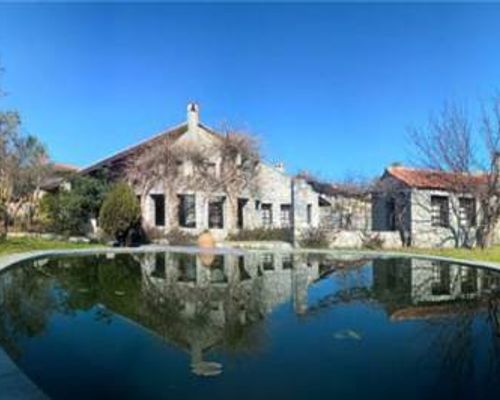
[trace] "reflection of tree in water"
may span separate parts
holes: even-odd
[[[435,387],[442,387],[442,382],[456,382],[452,387],[446,388],[458,398],[469,390],[470,378],[478,375],[491,377],[498,376],[500,371],[499,342],[495,332],[495,320],[492,316],[491,305],[496,303],[500,297],[500,275],[494,272],[472,268],[461,265],[413,259],[397,268],[389,262],[374,262],[375,285],[378,300],[383,302],[392,320],[397,321],[421,320],[416,335],[430,339],[417,362],[422,371],[438,366],[438,372],[435,376]],[[487,358],[488,372],[478,370],[478,357],[485,352]]]
[[[117,309],[127,313],[133,313],[140,293],[140,267],[131,257],[117,257],[117,263],[102,256],[94,257],[66,257],[31,261],[12,268],[0,275],[0,337],[2,344],[13,357],[20,356],[19,340],[40,335],[46,329],[50,317],[56,312],[71,315],[78,311],[87,311],[99,304],[104,304],[111,309]],[[102,307],[95,307],[95,318],[105,321],[110,321],[110,314]],[[117,296],[117,291],[127,295]]]
[[[78,312],[94,313],[96,319],[105,323],[112,323],[115,313],[134,321],[190,353],[193,363],[203,360],[203,352],[221,345],[226,351],[256,352],[265,344],[262,321],[276,306],[292,299],[295,311],[301,315],[314,317],[319,311],[354,302],[370,303],[383,308],[393,322],[418,319],[422,321],[423,336],[432,338],[420,362],[424,368],[428,362],[438,362],[444,375],[462,379],[476,373],[475,362],[479,345],[488,347],[490,376],[500,376],[499,331],[499,295],[500,279],[498,274],[459,266],[441,265],[407,259],[373,260],[373,268],[364,268],[368,260],[336,260],[326,256],[299,256],[268,255],[259,259],[234,256],[212,257],[206,263],[195,255],[176,255],[164,254],[117,255],[110,259],[105,256],[81,257],[65,257],[27,263],[19,268],[13,268],[0,275],[0,340],[12,355],[19,354],[19,340],[40,334],[47,327],[50,316],[55,312],[71,316]],[[314,281],[334,277],[332,291],[310,305],[307,299],[307,289]],[[478,327],[490,330],[478,332]]]
[[[35,266],[36,261],[25,266],[12,268],[0,275],[0,341],[2,345],[13,358],[21,355],[21,350],[18,345],[18,341],[25,337],[33,337],[42,333],[46,328],[48,319],[57,307],[56,295],[52,290],[52,282],[37,271]]]

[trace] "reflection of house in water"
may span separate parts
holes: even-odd
[[[305,258],[288,254],[212,255],[155,253],[145,255],[141,263],[143,287],[143,293],[156,310],[156,314],[161,318],[161,313],[165,310],[169,310],[169,314],[157,333],[190,350],[193,363],[202,361],[202,352],[219,343],[234,345],[245,342],[245,335],[252,334],[251,325],[261,320],[274,309],[292,298],[295,311],[300,314],[307,310],[307,291],[310,284],[320,277],[320,262],[308,262]]]
[[[385,304],[392,319],[396,320],[418,318],[426,318],[451,314],[457,311],[459,306],[467,303],[479,306],[484,305],[484,298],[493,292],[500,289],[500,274],[491,271],[444,262],[419,259],[395,259],[385,260],[379,259],[373,261],[373,290],[377,299]]]

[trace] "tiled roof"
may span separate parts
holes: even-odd
[[[303,179],[318,193],[328,196],[360,197],[368,193],[363,188],[354,184],[338,184],[330,183],[318,180],[311,176],[306,173],[300,173],[296,176]]]
[[[410,187],[424,189],[454,190],[472,186],[478,186],[487,183],[487,174],[482,174],[472,175],[468,174],[456,173],[434,170],[426,169],[418,169],[399,166],[393,166],[386,169],[386,174],[400,181]]]
[[[52,164],[52,168],[54,171],[63,172],[75,172],[79,170],[79,167],[74,166],[74,165],[63,163],[54,163]]]
[[[439,318],[447,317],[458,314],[469,313],[473,313],[480,309],[484,308],[484,305],[480,303],[472,307],[465,308],[458,303],[451,304],[444,304],[440,305],[436,304],[432,304],[419,306],[412,306],[400,309],[392,313],[390,316],[391,321],[400,321]]]
[[[80,170],[79,174],[86,174],[96,170],[104,166],[108,166],[126,159],[126,158],[135,154],[145,147],[153,145],[157,142],[159,142],[163,139],[169,137],[174,140],[176,140],[188,130],[188,125],[186,122],[163,131],[135,145],[131,146],[112,155],[98,161],[91,165]],[[221,134],[201,123],[197,125],[213,136],[220,138]]]
[[[127,157],[135,154],[146,146],[149,146],[162,139],[169,137],[176,139],[188,130],[187,122],[174,127],[153,136],[135,145],[131,146],[103,159],[100,160],[91,165],[84,168],[79,172],[82,174],[86,174],[109,164],[121,161]]]

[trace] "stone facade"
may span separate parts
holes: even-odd
[[[447,247],[474,246],[476,242],[476,228],[480,221],[479,199],[472,193],[457,193],[436,183],[434,187],[427,187],[423,185],[411,185],[386,172],[379,182],[379,189],[372,195],[372,222],[374,231],[398,231],[403,242],[414,247]],[[410,170],[414,173],[421,174],[419,170]],[[463,208],[465,203],[470,205],[467,209]]]
[[[292,195],[293,187],[293,178],[285,173],[282,165],[273,166],[260,162],[256,168],[250,182],[237,193],[226,193],[222,191],[207,191],[203,185],[191,184],[196,178],[192,161],[186,159],[179,163],[179,173],[186,179],[174,181],[160,178],[145,191],[139,186],[135,186],[136,193],[140,199],[144,226],[148,229],[155,229],[160,235],[175,229],[193,235],[198,235],[208,229],[217,240],[223,240],[230,234],[243,229],[274,229],[291,228],[299,223],[301,230],[318,225],[318,196],[306,182],[302,185],[298,196]],[[206,165],[213,169],[214,178],[219,179],[221,172],[222,160],[219,147],[223,136],[199,122],[198,105],[190,103],[187,110],[187,122],[151,139],[148,144],[162,136],[175,135],[171,151],[179,149],[195,149],[201,154],[206,155]],[[93,173],[99,168],[105,167],[116,170],[136,153],[146,142],[125,150],[86,169],[82,173]],[[186,209],[180,205],[182,201],[189,203],[189,224],[184,223],[180,214]],[[210,214],[214,214],[213,202],[217,202],[218,225],[214,226]],[[187,196],[183,201],[179,196]],[[310,217],[307,221],[308,212]]]

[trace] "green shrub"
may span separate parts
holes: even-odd
[[[329,248],[329,241],[326,233],[324,230],[317,228],[311,228],[302,233],[301,238],[299,242],[300,247],[307,248]]]
[[[125,244],[131,230],[139,225],[141,213],[139,201],[130,186],[125,183],[116,183],[106,196],[102,205],[99,216],[100,225],[104,232],[116,238],[119,244]]]
[[[382,239],[379,235],[369,236],[371,235],[366,235],[362,240],[362,246],[365,248],[373,250],[382,249],[384,244],[384,239]]]
[[[237,241],[280,241],[293,242],[293,237],[292,230],[288,228],[276,229],[259,228],[255,229],[244,229],[232,234],[228,235],[228,240]]]
[[[71,190],[60,190],[56,193],[50,193],[43,196],[39,203],[35,218],[35,223],[43,228],[43,230],[64,235],[84,235],[88,232],[90,219],[97,217],[104,198],[109,189],[107,182],[103,179],[89,177],[77,176],[71,180]]]
[[[48,231],[65,235],[84,235],[88,230],[90,215],[83,206],[84,200],[81,195],[65,191],[57,194],[47,194],[41,200],[39,206],[39,214],[37,218],[43,227]]]

